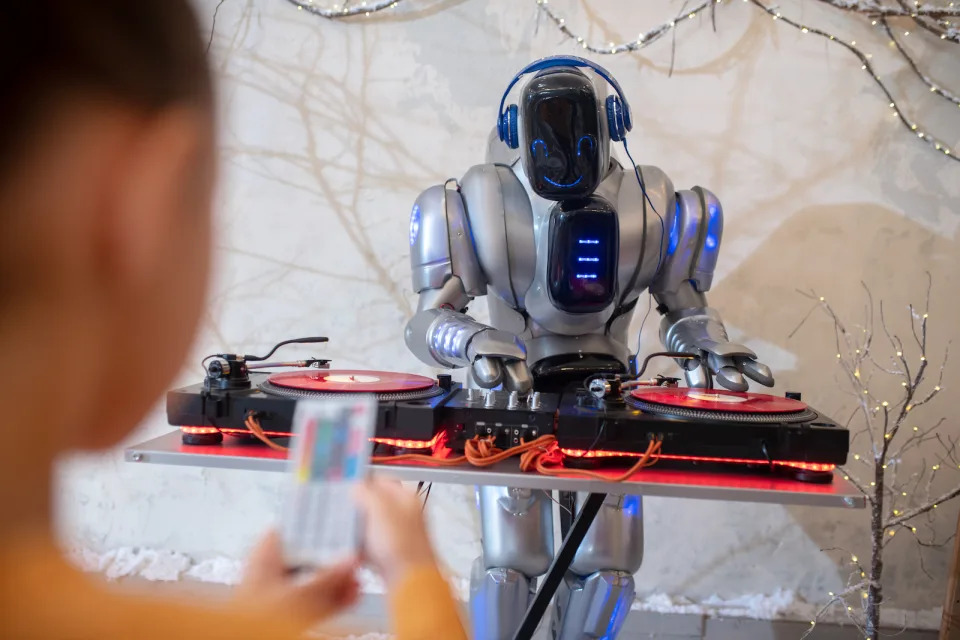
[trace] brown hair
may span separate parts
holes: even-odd
[[[209,104],[212,100],[211,79],[199,26],[187,0],[16,0],[0,3],[0,112],[0,177],[4,176],[53,110],[60,108],[74,95],[93,95],[149,111],[158,110],[179,102]]]

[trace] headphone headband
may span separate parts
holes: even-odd
[[[557,55],[543,58],[530,63],[518,72],[508,85],[502,97],[498,113],[498,121],[502,118],[505,103],[510,91],[524,75],[546,69],[558,67],[566,67],[589,68],[593,70],[614,89],[623,107],[623,125],[628,132],[632,127],[631,108],[618,82],[604,67],[587,59],[575,56],[561,56]]]

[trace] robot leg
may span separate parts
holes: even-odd
[[[474,640],[501,640],[512,637],[519,626],[530,600],[532,588],[536,578],[548,570],[553,557],[552,501],[544,491],[487,486],[477,488],[482,526],[482,543],[483,555],[475,562],[471,577],[470,606]]]
[[[553,640],[615,639],[620,631],[634,601],[635,588],[633,574],[641,567],[643,552],[643,533],[642,502],[640,496],[611,496],[606,500],[578,551],[556,597],[556,608],[551,628]],[[577,501],[579,507],[586,496],[579,495]]]

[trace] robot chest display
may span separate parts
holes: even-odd
[[[581,201],[560,202],[549,211],[549,218],[541,232],[546,234],[545,241],[538,244],[547,254],[538,256],[538,260],[546,260],[545,278],[550,300],[556,308],[569,313],[593,313],[604,310],[613,303],[617,293],[618,262],[620,237],[617,214],[606,200],[593,198]]]

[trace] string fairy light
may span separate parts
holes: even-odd
[[[823,30],[796,22],[760,0],[744,0],[771,16],[773,20],[793,27],[802,33],[818,35],[844,47],[861,61],[861,70],[866,71],[887,99],[895,117],[910,131],[918,134],[916,138],[947,158],[956,161],[960,160],[947,143],[935,138],[906,116],[893,96],[890,89],[870,63],[872,56],[859,49],[855,40],[848,42]],[[641,34],[636,40],[619,43],[611,43],[605,46],[594,44],[570,28],[566,21],[549,4],[548,0],[537,0],[538,9],[551,20],[563,34],[574,40],[585,50],[602,55],[612,55],[635,51],[650,45],[684,22],[683,20],[672,20]],[[960,8],[943,10],[933,6],[919,6],[912,12],[868,2],[851,3],[847,0],[820,0],[834,7],[882,17],[915,17],[921,15],[927,17],[960,16]],[[692,18],[715,4],[710,0],[702,2],[686,14]],[[929,85],[941,90],[938,94],[947,99],[957,97],[930,81]],[[920,72],[921,79],[927,78]],[[896,40],[891,41],[897,47]],[[910,56],[904,52],[905,58]]]
[[[364,1],[354,4],[348,0],[344,0],[342,4],[335,4],[330,8],[323,8],[315,5],[314,0],[286,0],[291,4],[302,10],[323,18],[336,19],[354,17],[362,15],[368,17],[375,13],[396,7],[402,0],[378,0],[371,2]]]
[[[920,125],[912,121],[904,115],[903,109],[899,106],[887,84],[883,81],[873,67],[867,54],[856,46],[856,41],[847,42],[820,29],[801,24],[791,19],[783,17],[779,12],[768,6],[761,0],[748,0],[754,5],[773,17],[777,21],[800,30],[806,28],[807,32],[827,39],[843,47],[856,56],[861,61],[861,69],[867,72],[871,78],[885,96],[893,109],[893,114],[908,131],[916,132]],[[931,147],[937,152],[954,161],[960,161],[960,157],[953,153],[946,143],[921,130],[917,134],[918,139]],[[883,7],[869,3],[858,3],[874,5],[879,15],[901,16],[910,14],[894,11],[886,12],[891,7]],[[821,0],[839,8],[848,8],[849,3],[842,0]],[[928,10],[926,15],[934,15]],[[896,39],[891,40],[896,46]],[[946,98],[949,92],[944,92]]]
[[[566,36],[576,41],[583,49],[597,54],[612,55],[636,51],[652,44],[685,22],[678,18],[670,20],[639,34],[636,39],[617,43],[611,42],[604,46],[591,43],[581,36],[570,29],[565,19],[558,15],[549,4],[548,0],[537,0],[538,9],[551,20],[558,29]],[[720,0],[704,0],[699,4],[685,13],[686,18],[692,19],[708,8],[715,4],[720,4]]]
[[[945,40],[960,42],[960,30],[951,26],[947,18],[960,17],[960,7],[915,3],[912,9],[882,5],[872,0],[818,0],[828,6],[865,15],[873,19],[872,24],[880,22],[890,38],[890,44],[898,50],[912,70],[928,87],[930,91],[960,107],[960,98],[937,84],[922,72],[916,62],[894,36],[886,19],[896,17],[910,18],[919,26],[928,30],[933,28],[919,18],[935,20],[947,30],[938,33]],[[870,63],[872,56],[859,49],[855,40],[848,42],[826,31],[797,22],[760,0],[743,0],[771,16],[773,20],[790,26],[805,34],[817,35],[842,46],[857,57],[861,63],[861,69],[867,73],[885,96],[895,118],[921,141],[948,159],[960,162],[960,157],[943,141],[931,135],[924,127],[908,118],[898,105],[889,88]],[[703,0],[692,9],[683,11],[679,16],[639,34],[636,39],[619,43],[595,44],[571,29],[566,20],[551,7],[548,0],[536,0],[538,10],[550,19],[560,32],[577,43],[584,50],[601,55],[614,55],[638,51],[658,41],[684,23],[695,18],[709,8],[713,11],[724,0]],[[346,0],[329,8],[321,8],[311,0],[286,0],[299,9],[327,19],[339,19],[372,14],[394,8],[404,0],[384,0],[353,2]]]
[[[937,84],[929,77],[923,73],[915,60],[903,46],[895,36],[886,19],[882,19],[881,22],[884,29],[897,49],[915,75],[927,86],[930,92],[934,93],[955,105],[960,106],[960,96],[955,95]]]

